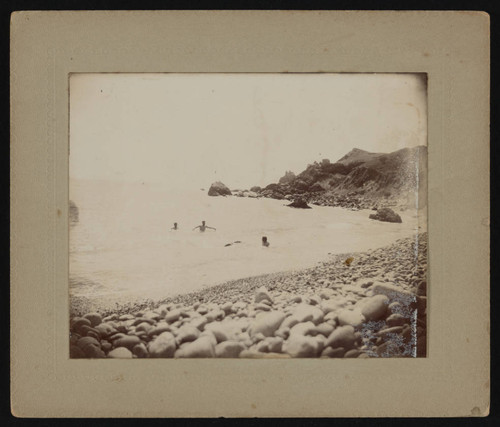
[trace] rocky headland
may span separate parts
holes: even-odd
[[[392,222],[401,222],[396,213],[392,216],[387,209],[391,208],[403,211],[410,208],[419,210],[426,207],[427,171],[427,146],[419,146],[411,148],[406,148],[390,153],[372,153],[355,148],[333,164],[327,159],[308,165],[304,171],[297,175],[287,170],[277,183],[272,183],[263,188],[255,186],[248,190],[231,190],[220,182],[213,183],[208,195],[229,195],[254,198],[263,197],[289,201],[301,207],[312,205],[341,207],[352,210],[368,209],[375,210],[386,209],[382,214],[374,214],[373,219]]]
[[[355,148],[336,162],[332,163],[327,159],[308,165],[304,171],[297,175],[288,170],[278,183],[272,183],[263,188],[259,189],[258,194],[263,197],[292,200],[300,198],[311,204],[326,206],[338,206],[350,209],[376,209],[382,207],[396,207],[404,209],[411,206],[419,209],[425,207],[427,174],[427,147],[422,146],[407,148],[390,153],[372,153]]]
[[[299,357],[352,358],[395,357],[422,357],[426,355],[427,234],[422,232],[412,238],[402,239],[387,247],[361,253],[331,255],[329,259],[310,269],[247,278],[229,282],[193,293],[180,295],[160,301],[147,300],[103,307],[90,304],[83,299],[72,299],[70,318],[70,358],[193,358],[197,357],[246,358],[284,358]]]

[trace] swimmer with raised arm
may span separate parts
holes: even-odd
[[[217,228],[210,227],[206,225],[205,226],[205,221],[202,221],[202,224],[193,228],[194,231],[197,228],[201,229],[200,230],[200,232],[204,232],[207,229],[211,229],[215,231],[216,229]]]

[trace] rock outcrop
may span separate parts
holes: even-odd
[[[375,214],[368,215],[371,220],[372,219],[381,221],[386,222],[401,223],[402,221],[401,217],[392,210],[393,209],[387,208],[379,208]]]
[[[287,205],[289,207],[305,209],[311,209],[311,208],[306,202],[304,199],[298,198],[291,203]]]
[[[262,196],[277,199],[302,197],[306,202],[324,206],[339,206],[351,209],[370,209],[383,206],[403,206],[420,209],[426,205],[427,171],[427,147],[423,146],[406,148],[390,153],[372,153],[355,148],[335,163],[331,163],[327,158],[309,165],[304,171],[297,175],[289,171],[275,183],[269,184],[258,193]]]
[[[208,194],[210,196],[222,196],[231,195],[232,193],[230,189],[220,181],[216,181],[218,182],[213,183],[209,189]]]

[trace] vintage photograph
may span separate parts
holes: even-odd
[[[68,284],[70,323],[68,327],[70,358],[414,358],[427,356],[427,76],[422,73],[129,73],[74,73],[69,76],[69,273]]]

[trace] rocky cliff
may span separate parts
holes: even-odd
[[[327,159],[308,165],[306,169],[295,177],[290,171],[277,183],[270,184],[260,191],[261,196],[279,199],[294,199],[299,197],[312,204],[340,206],[356,209],[363,208],[373,208],[379,206],[424,207],[426,203],[427,173],[427,147],[423,146],[406,148],[390,153],[372,153],[355,148],[333,164]]]

